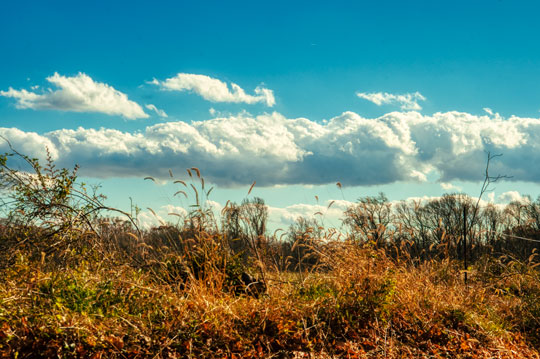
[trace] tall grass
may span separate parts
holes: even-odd
[[[239,204],[229,203],[218,217],[204,205],[210,193],[198,168],[188,169],[189,181],[177,180],[180,195],[193,199],[192,211],[176,225],[165,224],[149,230],[138,229],[136,219],[126,212],[115,218],[97,194],[89,194],[77,183],[76,172],[55,171],[51,160],[44,171],[36,161],[22,157],[36,174],[30,177],[10,168],[7,156],[1,161],[5,218],[0,228],[2,259],[0,271],[0,353],[1,357],[124,358],[197,358],[201,357],[260,358],[326,358],[401,357],[448,358],[537,358],[540,345],[540,284],[534,244],[513,252],[516,243],[502,236],[524,234],[534,237],[534,202],[524,204],[529,212],[527,220],[506,209],[487,209],[470,225],[472,264],[468,267],[469,281],[463,284],[459,217],[454,215],[471,200],[462,196],[449,196],[424,204],[391,204],[382,196],[363,199],[344,213],[344,237],[312,220],[299,219],[281,239],[267,233],[265,226],[267,213],[262,199],[248,199]]]

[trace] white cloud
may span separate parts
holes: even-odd
[[[486,152],[504,154],[491,162],[490,173],[512,176],[512,180],[540,182],[540,167],[533,165],[540,162],[540,119],[513,117],[507,119],[456,112],[437,113],[427,117],[417,112],[393,112],[377,118],[365,118],[353,112],[346,112],[324,123],[315,122],[305,118],[289,119],[278,113],[255,116],[245,113],[189,123],[179,121],[154,124],[139,132],[125,132],[112,129],[63,129],[40,134],[9,128],[0,128],[0,134],[9,139],[17,149],[34,157],[42,157],[46,146],[61,166],[70,167],[75,163],[81,164],[81,174],[102,177],[153,176],[157,178],[169,178],[169,167],[175,173],[185,173],[185,168],[198,166],[207,180],[223,186],[250,185],[255,179],[258,186],[297,184],[312,185],[341,182],[344,186],[385,184],[400,181],[424,181],[427,175],[439,176],[438,180],[446,186],[455,181],[482,180],[485,169]],[[0,152],[8,148],[0,142]]]
[[[530,198],[526,196],[521,195],[519,192],[515,191],[509,191],[503,193],[497,197],[497,202],[500,203],[507,204],[511,202],[517,201],[518,202],[530,202]]]
[[[160,213],[171,215],[178,217],[179,216],[183,217],[187,216],[188,213],[186,209],[182,207],[169,204],[165,205],[160,208]]]
[[[426,174],[419,171],[413,169],[410,173],[410,177],[418,181],[419,182],[427,182],[427,178]]]
[[[151,104],[148,104],[144,106],[149,110],[153,111],[159,116],[163,118],[168,118],[168,116],[164,110],[158,109],[155,105]]]
[[[96,82],[86,74],[82,73],[72,77],[61,76],[57,72],[54,75],[47,78],[47,81],[59,88],[54,91],[50,89],[41,93],[32,92],[24,89],[20,90],[16,90],[10,87],[8,91],[0,91],[1,96],[13,98],[17,100],[16,107],[21,109],[52,110],[82,112],[93,112],[104,113],[110,115],[118,115],[128,119],[146,118],[149,117],[138,104],[128,99],[127,95],[104,83]]]
[[[168,223],[175,223],[188,215],[187,211],[182,207],[172,205],[168,204],[160,207],[156,210],[152,209],[153,210],[147,209],[142,211],[137,215],[138,224],[141,228],[145,229],[149,229],[153,227],[158,227],[164,225]]]
[[[13,148],[19,152],[42,161],[46,160],[46,151],[48,150],[51,156],[51,159],[55,160],[59,159],[59,154],[56,145],[48,138],[33,132],[27,132],[14,128],[0,128],[0,136],[9,141]],[[9,146],[4,140],[0,138],[0,152],[5,152],[9,151]]]
[[[215,213],[219,214],[223,207],[220,203],[212,200],[206,200],[205,203],[205,205],[209,207]]]
[[[324,205],[318,204],[306,204],[304,203],[296,204],[282,208],[276,207],[269,207],[269,220],[275,225],[286,227],[295,222],[300,217],[311,219],[315,219],[322,224],[331,224],[335,227],[339,227],[342,218],[345,211],[355,203],[344,200],[327,200]]]
[[[443,182],[439,185],[446,191],[461,191],[461,188],[450,183]]]
[[[379,106],[386,104],[395,104],[399,105],[402,110],[421,110],[422,108],[418,103],[418,101],[424,101],[427,99],[418,92],[413,93],[399,94],[401,95],[386,93],[387,92],[367,93],[357,92],[356,95],[361,98],[365,99]]]
[[[357,203],[344,200],[326,200],[324,205],[300,203],[284,207],[275,207],[269,206],[269,228],[280,228],[285,230],[300,217],[308,219],[315,219],[318,223],[327,228],[339,228],[345,216],[345,212],[348,208],[357,204]],[[482,198],[479,203],[480,208],[484,208],[489,205],[495,205],[499,210],[503,210],[507,204],[513,201],[518,201],[523,203],[530,202],[530,198],[522,195],[516,191],[510,191],[497,196],[492,192]],[[401,204],[424,206],[433,201],[438,201],[443,198],[440,196],[424,196],[420,197],[409,197],[405,199],[391,201],[389,202],[394,210]],[[479,197],[470,196],[470,200],[475,204]],[[332,204],[329,208],[330,202]]]
[[[144,210],[146,211],[142,211],[138,214],[137,221],[138,226],[143,229],[149,229],[154,227],[158,227],[166,224],[166,220],[161,216],[154,212],[153,214],[150,210]]]
[[[161,81],[155,79],[149,83],[159,86],[162,90],[177,91],[192,91],[201,96],[205,99],[214,102],[226,102],[251,104],[258,103],[263,103],[270,107],[275,104],[275,99],[272,90],[259,86],[254,91],[254,95],[246,94],[244,90],[238,85],[234,83],[228,84],[222,81],[205,75],[181,73],[179,73],[174,77]]]
[[[492,109],[488,108],[483,108],[483,109],[485,112],[496,120],[502,120],[503,118],[500,114],[493,111]]]

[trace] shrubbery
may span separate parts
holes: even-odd
[[[77,171],[57,170],[51,160],[43,167],[35,160],[14,152],[0,157],[0,175],[4,215],[0,230],[1,259],[0,278],[0,357],[116,357],[121,358],[238,357],[414,357],[538,357],[540,331],[540,289],[535,242],[520,242],[516,235],[533,239],[539,236],[540,200],[511,204],[504,208],[489,206],[481,210],[468,225],[470,242],[469,283],[463,284],[461,236],[463,206],[475,205],[466,195],[449,195],[424,203],[391,203],[383,196],[362,198],[345,212],[341,236],[311,220],[299,218],[280,239],[266,233],[267,209],[262,198],[247,199],[240,204],[228,203],[219,218],[204,205],[209,193],[198,169],[190,169],[191,184],[178,180],[184,194],[195,197],[191,212],[176,225],[165,225],[147,230],[138,229],[136,216],[105,206],[105,198],[77,181]],[[14,158],[24,165],[24,171],[11,169]]]

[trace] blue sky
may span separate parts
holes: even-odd
[[[532,1],[441,1],[271,2],[127,2],[20,1],[0,3],[0,132],[22,151],[39,158],[47,145],[63,167],[81,163],[81,174],[87,182],[101,183],[111,205],[127,208],[130,196],[142,208],[151,207],[165,212],[186,204],[171,195],[178,189],[170,184],[154,184],[142,179],[151,174],[165,182],[170,168],[179,179],[185,177],[185,167],[197,166],[216,187],[211,196],[216,207],[229,200],[242,201],[253,180],[258,182],[252,194],[263,197],[273,209],[274,222],[285,225],[297,215],[314,213],[328,203],[339,199],[342,209],[361,196],[384,192],[393,200],[463,191],[475,196],[479,190],[487,150],[504,155],[494,161],[492,171],[514,177],[496,185],[490,199],[498,202],[519,197],[514,191],[536,198],[540,192],[540,141],[540,24],[537,20],[540,5]],[[339,225],[337,212],[332,220]]]

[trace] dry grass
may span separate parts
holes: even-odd
[[[382,250],[335,241],[325,246],[324,270],[304,274],[269,272],[267,294],[258,298],[233,293],[224,289],[222,277],[216,273],[199,280],[194,279],[186,286],[181,283],[159,284],[152,274],[126,265],[111,265],[113,257],[97,262],[81,262],[78,266],[61,270],[42,270],[41,262],[31,262],[21,254],[12,267],[3,271],[0,289],[0,351],[3,357],[154,357],[158,358],[191,357],[303,357],[398,358],[402,357],[449,358],[515,358],[538,357],[537,346],[539,305],[532,300],[540,298],[540,289],[537,272],[525,266],[518,268],[508,268],[494,280],[477,268],[467,286],[463,284],[457,264],[449,261],[433,261],[414,266],[388,259]]]
[[[469,281],[464,285],[457,232],[461,224],[442,221],[435,216],[441,208],[459,213],[462,203],[450,196],[424,207],[400,207],[401,223],[392,227],[390,210],[383,196],[365,201],[350,214],[355,231],[346,239],[338,239],[335,233],[304,220],[291,228],[287,242],[265,235],[266,208],[262,200],[245,201],[240,205],[228,203],[219,220],[202,205],[212,189],[207,190],[197,167],[187,171],[193,183],[174,181],[196,197],[194,211],[178,226],[162,226],[146,233],[138,230],[133,219],[112,221],[99,216],[101,210],[112,210],[102,204],[102,197],[88,193],[84,186],[74,191],[76,172],[56,171],[51,161],[43,170],[36,161],[23,157],[38,175],[39,182],[22,177],[0,155],[0,178],[15,205],[0,226],[0,358],[439,358],[538,358],[540,345],[540,280],[534,254],[525,261],[487,253],[493,248],[477,240],[474,264],[468,268]],[[266,284],[246,289],[246,271]],[[415,228],[414,221],[435,222],[433,229]],[[520,225],[515,228],[526,233],[531,228]],[[487,231],[477,223],[478,234]]]

